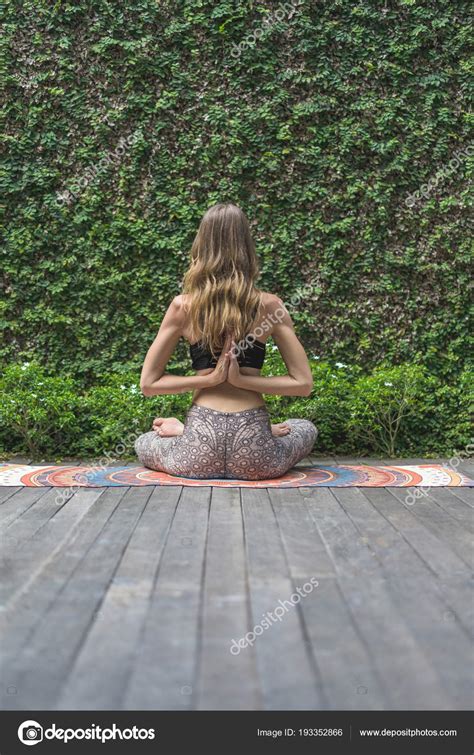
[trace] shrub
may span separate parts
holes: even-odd
[[[346,429],[350,402],[350,394],[358,369],[339,362],[332,366],[313,357],[310,362],[315,386],[309,398],[266,396],[268,407],[275,421],[282,421],[289,417],[309,419],[315,423],[319,431],[317,448],[329,452],[349,452]],[[266,362],[263,374],[285,374],[286,368],[278,352],[270,352],[270,358]]]
[[[161,396],[146,398],[141,394],[136,375],[110,376],[104,385],[91,387],[84,395],[84,433],[82,443],[83,453],[95,456],[101,456],[109,453],[126,457],[134,454],[133,443],[136,436],[149,430],[155,416],[176,416],[184,415],[190,402],[189,396],[182,394],[175,396]]]
[[[426,421],[433,413],[430,397],[436,385],[435,379],[426,375],[426,371],[421,366],[402,365],[395,367],[377,367],[371,375],[359,377],[353,387],[350,404],[350,411],[347,426],[355,445],[362,445],[362,449],[373,451],[392,457],[410,442],[426,434]],[[407,433],[408,419],[412,419],[412,436]]]
[[[6,451],[26,451],[36,457],[43,454],[74,453],[80,451],[81,443],[79,417],[81,416],[82,402],[74,380],[66,376],[56,377],[48,376],[43,368],[36,363],[12,364],[4,372],[0,380],[0,413],[1,441]]]
[[[463,451],[468,444],[472,442],[473,430],[472,420],[474,409],[474,374],[472,370],[467,369],[462,372],[458,381],[440,386],[433,400],[434,406],[432,428],[432,445],[426,449],[421,445],[421,451],[430,452],[438,447],[445,447],[450,450],[457,451]]]
[[[449,454],[465,448],[470,441],[469,395],[472,401],[472,374],[465,370],[458,383],[443,385],[421,366],[405,365],[378,368],[370,374],[362,374],[360,369],[340,363],[332,365],[313,358],[311,364],[314,380],[314,390],[308,398],[265,396],[273,422],[292,417],[306,418],[315,422],[319,430],[316,453],[372,453],[388,455],[430,455]],[[86,458],[134,458],[133,443],[136,435],[149,430],[154,416],[176,416],[183,420],[191,401],[191,394],[146,398],[140,393],[136,373],[111,374],[99,385],[83,389],[73,378],[49,376],[36,362],[9,366],[0,380],[0,449],[4,455],[16,452],[28,452],[33,458],[79,456]],[[263,374],[282,374],[286,367],[278,354],[270,348]]]

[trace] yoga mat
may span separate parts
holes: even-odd
[[[81,466],[32,466],[31,465],[0,464],[0,486],[55,487],[93,487],[164,485],[267,488],[322,487],[407,487],[411,486],[442,487],[474,486],[473,481],[466,476],[440,464],[427,464],[404,466],[339,465],[335,466],[318,465],[295,467],[282,477],[268,480],[248,481],[225,479],[194,479],[174,476],[137,466]]]

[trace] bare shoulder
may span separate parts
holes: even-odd
[[[280,331],[285,332],[287,328],[293,329],[292,321],[284,302],[278,295],[267,292],[263,292],[262,298],[263,320],[271,324],[271,334],[276,336]]]
[[[177,324],[181,325],[185,322],[186,316],[184,297],[181,293],[172,299],[168,309],[167,316]]]
[[[262,306],[265,312],[271,314],[281,307],[284,307],[284,304],[281,298],[275,294],[268,292],[262,292]]]

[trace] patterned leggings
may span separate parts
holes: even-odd
[[[199,479],[220,478],[251,480],[271,479],[281,476],[299,461],[310,453],[318,433],[317,429],[309,420],[297,419],[286,420],[292,431],[285,436],[277,437],[272,436],[269,416],[266,407],[261,407],[238,412],[222,412],[193,404],[187,415],[182,436],[168,438],[159,436],[153,431],[142,434],[135,442],[135,450],[140,461],[143,465],[156,471],[163,471],[172,475]]]

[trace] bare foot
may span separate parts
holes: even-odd
[[[153,422],[152,428],[160,437],[171,437],[183,435],[184,426],[182,422],[176,418],[172,417],[168,418],[163,418],[157,417]]]
[[[291,427],[286,423],[281,423],[277,424],[272,424],[271,427],[272,435],[275,437],[279,437],[287,435],[291,432]]]

